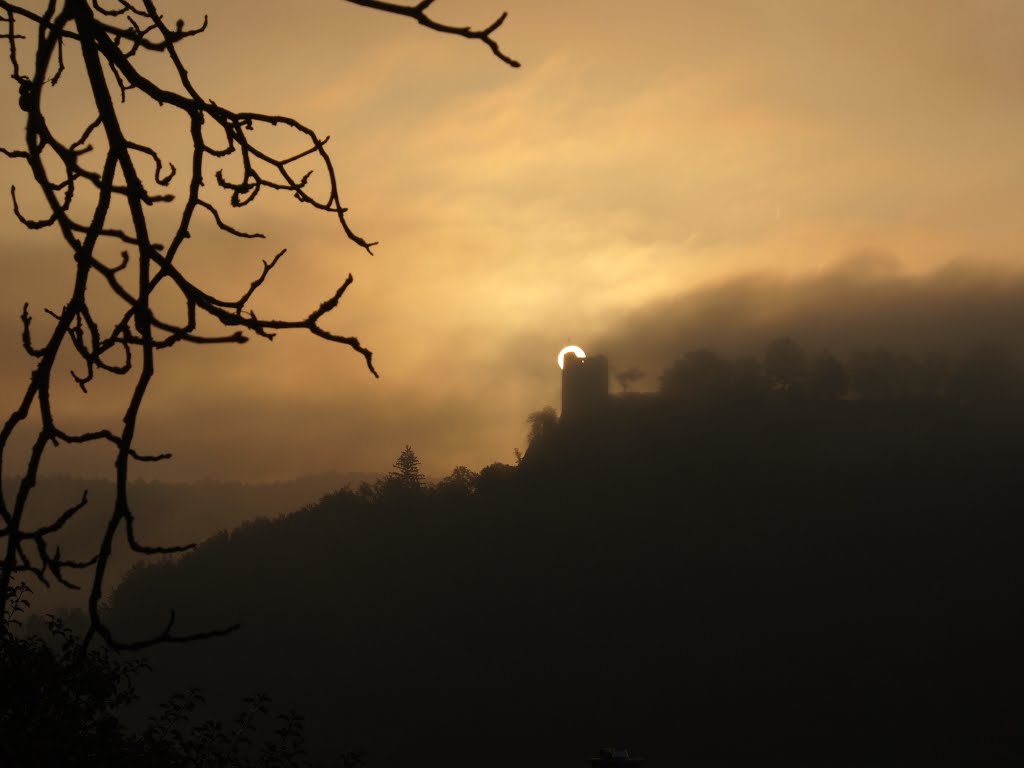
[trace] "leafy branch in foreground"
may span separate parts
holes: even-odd
[[[206,289],[180,259],[200,218],[207,217],[225,234],[246,240],[265,237],[231,224],[222,199],[234,210],[249,206],[262,194],[283,193],[336,219],[346,238],[369,253],[373,245],[350,228],[326,138],[291,117],[230,109],[199,92],[180,54],[180,43],[207,30],[207,24],[168,23],[153,0],[50,0],[42,11],[0,0],[0,21],[25,123],[24,145],[0,152],[27,165],[41,200],[42,214],[32,214],[15,186],[10,189],[15,217],[30,230],[55,229],[68,249],[72,288],[60,310],[46,310],[51,324],[39,331],[26,303],[21,312],[23,347],[36,363],[21,401],[0,429],[0,475],[15,474],[21,478],[11,501],[0,494],[0,591],[7,599],[17,574],[28,572],[48,586],[52,580],[78,590],[70,572],[91,570],[88,604],[90,623],[83,647],[97,634],[114,648],[139,649],[157,642],[192,640],[231,632],[235,625],[186,636],[174,632],[174,612],[159,635],[127,643],[116,639],[100,617],[106,567],[116,542],[122,541],[139,554],[176,554],[193,546],[154,546],[140,542],[128,494],[129,469],[133,461],[161,461],[169,456],[141,454],[135,447],[140,410],[155,372],[156,352],[182,344],[240,344],[255,336],[271,339],[281,330],[299,330],[354,350],[376,377],[371,352],[355,337],[336,333],[323,325],[354,281],[351,274],[307,313],[286,318],[258,315],[252,303],[287,251],[279,250],[229,296]],[[114,453],[116,497],[96,551],[86,558],[72,559],[52,544],[53,536],[89,505],[86,493],[39,527],[28,526],[26,513],[46,450],[59,445],[107,444]],[[102,378],[127,377],[132,383],[119,425],[78,432],[64,427],[52,393],[58,361],[74,360],[71,376],[84,393]],[[179,170],[159,147],[130,127],[125,110],[138,103],[162,106],[178,115],[188,127],[187,162]],[[408,6],[374,0],[347,0],[353,4],[408,17],[435,31],[483,41],[500,60],[517,67],[492,38],[506,14],[481,30],[448,25],[427,15],[432,0]],[[72,66],[82,68],[91,100],[87,114],[69,116],[58,99],[46,99]],[[11,472],[11,445],[17,432],[31,437],[24,465]],[[161,61],[173,75],[172,85],[162,85],[148,74]],[[281,131],[292,143],[282,151]]]
[[[28,608],[27,588],[19,587],[10,596],[7,611],[12,621],[0,630],[0,720],[0,764],[7,766],[48,765],[118,768],[214,768],[309,768],[303,717],[293,712],[272,714],[269,697],[261,693],[243,699],[243,709],[229,722],[197,719],[206,697],[194,688],[171,695],[137,732],[127,729],[120,716],[123,708],[137,700],[136,678],[150,667],[142,658],[124,658],[103,647],[82,652],[81,639],[58,618],[46,616],[46,632],[27,636],[8,629],[21,624],[14,617]]]

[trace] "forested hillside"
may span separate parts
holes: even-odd
[[[168,545],[202,541],[220,531],[232,529],[249,520],[279,516],[317,499],[326,492],[345,484],[376,479],[371,473],[329,473],[270,483],[244,483],[207,480],[190,483],[179,482],[135,481],[130,486],[129,491],[135,509],[139,536],[148,544]],[[53,538],[70,557],[84,558],[95,551],[106,523],[106,516],[114,501],[114,485],[111,481],[93,477],[49,476],[41,479],[35,489],[29,515],[38,514],[38,520],[50,521],[56,510],[64,510],[81,499],[83,492],[88,493],[88,507]],[[33,613],[82,609],[82,593],[61,588],[45,589],[29,576],[33,589],[31,600]],[[121,548],[115,551],[110,564],[109,584],[116,585],[132,565],[146,558]],[[4,492],[13,497],[18,479],[7,477],[3,480]]]
[[[520,466],[493,465],[477,475],[461,468],[435,487],[422,482],[411,459],[378,484],[339,491],[280,520],[255,522],[214,538],[176,563],[137,569],[111,599],[115,622],[125,633],[153,633],[174,607],[182,631],[240,621],[243,629],[226,639],[153,651],[152,695],[195,683],[215,691],[262,690],[306,712],[314,755],[363,749],[371,765],[579,765],[603,744],[626,744],[658,765],[754,764],[785,759],[791,764],[878,765],[1005,762],[1021,752],[1019,692],[1024,681],[1019,615],[1023,589],[1024,407],[1015,387],[955,389],[955,375],[930,389],[859,392],[849,385],[816,388],[808,360],[785,381],[769,360],[713,362],[721,377],[688,376],[711,358],[707,352],[685,358],[665,374],[658,395],[616,397],[591,417],[566,423],[550,412],[533,415],[533,440]],[[985,381],[1016,381],[1010,361],[1004,372]]]

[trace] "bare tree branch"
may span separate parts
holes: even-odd
[[[498,59],[517,69],[521,64],[504,53],[491,35],[503,24],[508,14],[504,11],[495,21],[485,28],[477,30],[467,27],[461,27],[444,24],[427,16],[426,12],[435,0],[424,0],[412,6],[378,0],[346,0],[347,2],[385,12],[412,18],[422,25],[438,32],[455,35],[484,42]]]
[[[49,229],[63,238],[72,285],[60,309],[46,309],[45,331],[33,323],[28,303],[21,308],[22,346],[35,365],[22,396],[0,430],[0,475],[20,477],[12,499],[0,494],[0,630],[10,620],[16,573],[29,573],[46,585],[52,580],[76,590],[66,571],[92,572],[88,596],[90,627],[84,644],[98,636],[114,648],[139,649],[160,642],[183,642],[232,632],[236,625],[194,634],[175,634],[173,611],[164,629],[153,637],[123,642],[104,623],[101,607],[111,555],[118,547],[146,555],[181,553],[195,545],[156,546],[138,541],[128,481],[135,463],[168,460],[169,453],[144,454],[136,449],[139,413],[155,373],[156,354],[179,344],[239,344],[254,336],[270,339],[284,329],[307,333],[357,352],[375,377],[372,354],[356,337],[333,332],[324,325],[354,281],[351,273],[313,309],[283,317],[263,317],[253,303],[286,252],[283,248],[252,278],[240,280],[236,298],[204,290],[177,257],[190,242],[198,210],[206,211],[227,236],[250,239],[265,237],[228,223],[208,190],[221,188],[233,208],[243,209],[261,195],[280,195],[335,218],[345,238],[370,254],[375,244],[358,235],[349,224],[334,163],[326,148],[329,140],[292,117],[234,110],[204,95],[194,84],[177,46],[207,29],[208,23],[167,22],[152,0],[55,0],[40,7],[0,0],[0,39],[6,42],[25,129],[22,144],[0,150],[1,155],[28,168],[40,201],[30,213],[11,186],[12,208],[17,219],[29,230]],[[115,496],[111,509],[95,509],[84,492],[80,501],[52,513],[47,524],[28,526],[25,518],[45,454],[55,446],[106,445],[113,451]],[[122,379],[131,384],[117,424],[87,431],[68,430],[57,416],[51,392],[66,358],[73,360],[69,376],[86,394],[97,380]],[[147,136],[133,134],[122,114],[129,94],[181,116],[188,125],[189,159],[179,170]],[[427,16],[432,0],[408,6],[375,0],[347,0],[373,10],[409,17],[432,30],[481,41],[503,62],[518,67],[492,37],[507,17],[505,13],[482,30],[448,25]],[[92,104],[80,123],[69,125],[41,94],[56,85],[69,67],[83,67]],[[74,518],[93,513],[105,515],[104,533],[96,551],[86,558],[68,559],[52,541]],[[173,213],[174,226],[157,241],[153,206]],[[283,153],[267,140],[268,129],[287,132],[298,144]],[[22,461],[12,469],[15,436],[30,438]],[[171,66],[160,84],[145,74],[158,59]],[[158,288],[162,295],[158,306],[152,299]]]

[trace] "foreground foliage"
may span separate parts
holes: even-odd
[[[56,617],[46,617],[47,637],[0,630],[0,765],[13,768],[55,767],[70,768],[298,768],[311,765],[306,758],[303,718],[295,713],[272,715],[266,694],[244,699],[244,708],[231,722],[197,719],[205,697],[196,687],[170,696],[140,730],[129,730],[123,721],[124,709],[137,700],[135,681],[149,667],[142,658],[123,658],[106,649],[84,650],[81,638]],[[28,589],[23,585],[14,589],[8,626],[20,627],[19,615],[28,607]],[[270,738],[256,736],[257,732],[270,733]]]

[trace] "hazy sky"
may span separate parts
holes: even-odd
[[[481,44],[430,32],[408,21],[331,0],[284,4],[264,0],[160,2],[170,17],[198,18],[207,5],[211,29],[180,49],[204,95],[228,106],[291,115],[329,136],[351,224],[368,239],[381,241],[371,257],[349,243],[331,222],[283,197],[233,215],[232,224],[266,230],[268,241],[233,241],[199,226],[187,257],[212,285],[246,286],[261,260],[288,246],[289,255],[258,306],[270,311],[315,307],[350,270],[357,278],[331,325],[373,349],[381,380],[374,380],[352,352],[292,333],[236,349],[188,349],[165,354],[143,416],[141,447],[175,452],[161,476],[272,479],[328,470],[383,470],[409,442],[430,474],[513,459],[513,447],[524,447],[527,413],[558,401],[557,350],[568,341],[609,354],[612,367],[643,366],[650,386],[674,356],[697,346],[754,347],[783,332],[836,348],[897,340],[914,349],[969,341],[973,332],[1019,339],[1024,186],[1024,5],[1016,0],[828,0],[654,0],[626,3],[609,0],[437,0],[433,14],[448,22],[482,24],[506,9],[510,16],[496,38],[524,66],[516,71],[496,60]],[[20,304],[60,306],[68,258],[46,234],[25,232],[5,204],[0,207],[3,277],[0,281],[0,391],[4,412],[13,406],[27,368],[18,337]],[[132,113],[139,135],[175,150],[183,127],[157,109]],[[0,143],[16,146],[22,129],[12,82],[1,79]],[[114,394],[68,400],[67,419],[99,418]],[[84,110],[72,66],[67,85],[52,96]],[[2,176],[30,189],[15,162],[0,158]]]

